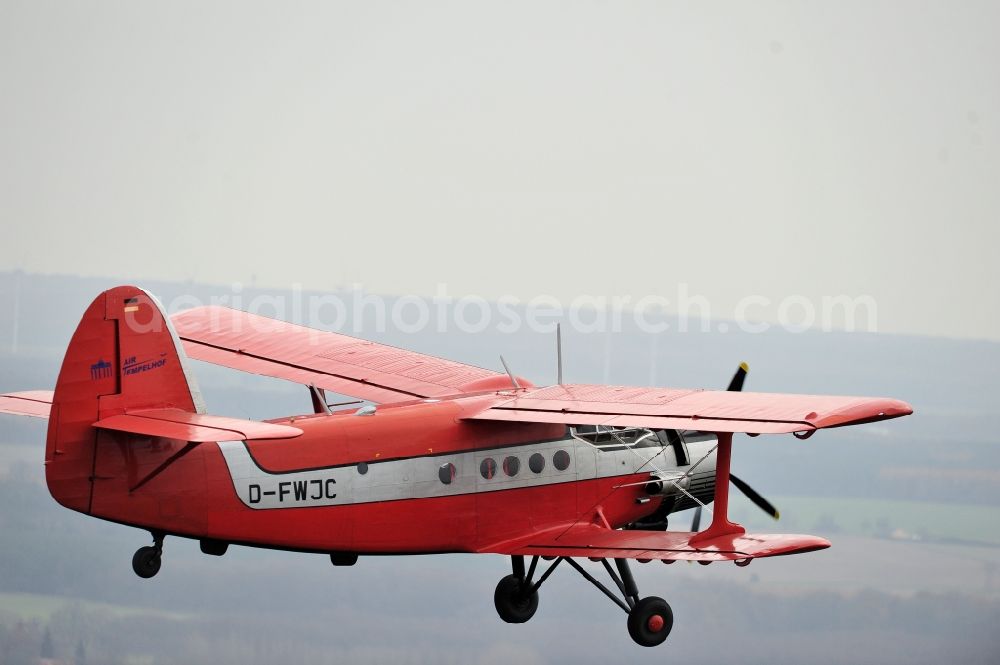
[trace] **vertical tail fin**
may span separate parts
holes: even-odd
[[[95,470],[97,431],[91,425],[98,420],[134,409],[175,408],[204,414],[204,405],[195,381],[186,365],[186,355],[160,303],[145,290],[132,286],[120,286],[101,293],[88,307],[68,346],[53,396],[46,448],[46,474],[50,492],[60,503],[76,510],[89,512]]]

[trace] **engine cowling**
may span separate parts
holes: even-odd
[[[651,530],[663,530],[667,528],[667,519],[669,514],[695,508],[700,505],[690,497],[692,496],[706,505],[714,499],[716,455],[713,449],[716,444],[715,437],[703,434],[698,436],[684,439],[682,452],[678,452],[678,446],[673,446],[679,463],[675,466],[663,469],[664,475],[654,472],[643,488],[645,493],[651,497],[662,497],[659,507],[655,512],[630,525],[629,528]]]

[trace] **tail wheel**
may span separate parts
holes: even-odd
[[[494,594],[494,602],[498,614],[506,623],[523,623],[532,618],[538,607],[539,599],[537,591],[529,593],[524,593],[522,580],[517,576],[512,574],[500,579]]]
[[[133,556],[132,563],[134,572],[141,578],[146,579],[151,578],[159,572],[161,565],[161,555],[159,549],[153,546],[146,546],[138,549]]]
[[[658,597],[651,596],[639,600],[629,613],[627,622],[629,633],[633,640],[641,646],[650,647],[656,646],[664,642],[672,629],[673,621],[672,610],[666,601]]]

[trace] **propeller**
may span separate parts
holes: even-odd
[[[731,380],[727,388],[727,391],[733,391],[738,392],[742,390],[747,373],[749,369],[746,362],[741,362],[737,370]]]
[[[780,513],[770,502],[757,492],[744,481],[730,473],[730,480],[734,486],[738,489],[753,503],[777,521],[780,517]]]
[[[780,513],[770,502],[757,492],[744,481],[730,473],[730,479],[734,486],[738,489],[753,503],[777,521],[780,517]],[[695,508],[690,531],[695,532],[699,531],[702,514],[702,508],[700,505]]]

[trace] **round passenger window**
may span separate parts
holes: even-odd
[[[519,472],[520,462],[518,458],[514,456],[509,456],[504,459],[503,466],[503,470],[506,475],[510,477],[514,476]]]
[[[533,473],[538,474],[542,472],[545,466],[545,457],[540,453],[535,453],[530,456],[528,464],[529,464],[529,468]]]
[[[496,475],[497,466],[496,462],[491,458],[486,458],[481,462],[480,469],[481,476],[488,481]]]
[[[556,469],[560,471],[564,471],[569,467],[570,461],[570,454],[564,450],[558,450],[553,457],[553,463]]]
[[[454,464],[450,463],[446,463],[439,467],[439,478],[442,483],[449,484],[453,481],[456,475],[456,468]]]

